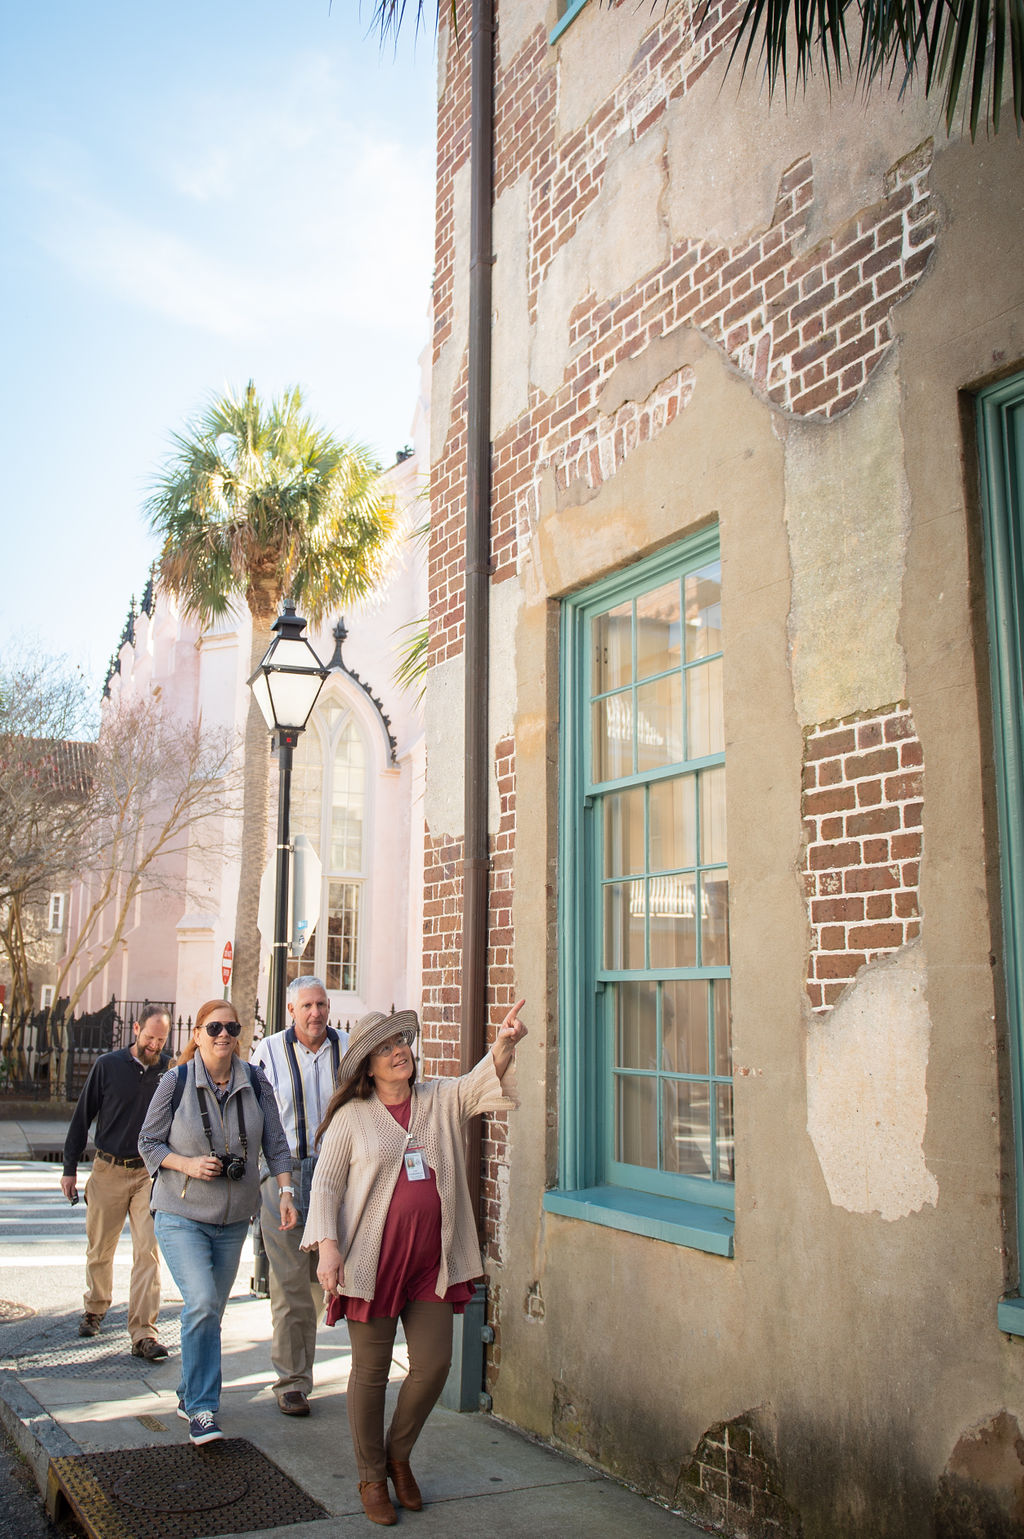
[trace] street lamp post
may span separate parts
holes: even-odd
[[[328,672],[303,633],[307,622],[296,615],[294,601],[284,600],[284,611],[274,623],[275,638],[248,682],[272,734],[272,745],[279,759],[279,790],[274,925],[267,1027],[271,1033],[283,1028],[286,976],[290,838],[290,796],[293,750],[300,734],[304,730]]]

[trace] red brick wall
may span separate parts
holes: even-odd
[[[807,990],[814,1010],[830,1009],[862,965],[913,940],[920,932],[919,874],[923,836],[923,752],[908,708],[902,703],[870,715],[852,717],[809,729],[805,734],[803,784],[806,889],[811,937]]]

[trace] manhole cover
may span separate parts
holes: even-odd
[[[187,1470],[172,1474],[162,1472],[163,1478],[156,1481],[147,1480],[143,1486],[134,1470],[126,1473],[113,1483],[111,1490],[118,1500],[142,1512],[165,1512],[178,1513],[203,1512],[231,1505],[242,1500],[249,1492],[249,1482],[241,1472],[211,1450],[204,1461],[190,1460]],[[212,1481],[209,1459],[217,1459]]]
[[[0,1300],[0,1323],[6,1324],[32,1317],[36,1313],[31,1307],[5,1300]]]
[[[49,1474],[48,1510],[58,1518],[61,1496],[89,1535],[121,1539],[198,1539],[214,1530],[218,1534],[243,1534],[287,1525],[319,1521],[330,1515],[246,1439],[227,1439],[198,1449],[189,1445],[124,1450],[52,1459]],[[211,1531],[210,1511],[217,1512]]]

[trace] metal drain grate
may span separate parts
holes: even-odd
[[[200,1448],[181,1446],[122,1450],[50,1460],[46,1509],[57,1519],[65,1502],[90,1539],[201,1539],[205,1535],[243,1534],[269,1528],[322,1520],[330,1515],[246,1439],[228,1439]]]

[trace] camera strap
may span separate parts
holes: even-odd
[[[208,1108],[205,1088],[197,1083],[196,1088],[201,1118],[211,1153],[216,1158],[231,1158],[227,1135],[227,1131],[225,1126],[225,1139],[226,1147],[224,1157],[220,1156],[215,1148]],[[240,1095],[235,1100],[239,1136],[243,1158],[247,1158],[247,1146]]]

